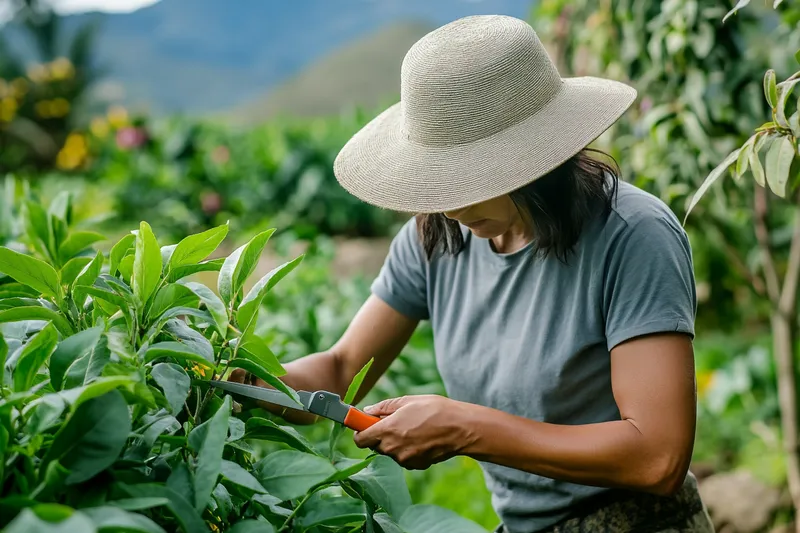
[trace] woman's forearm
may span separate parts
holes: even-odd
[[[659,494],[671,494],[680,487],[687,469],[691,450],[682,450],[668,442],[658,442],[641,432],[633,422],[625,420],[585,425],[560,425],[539,422],[474,405],[469,422],[475,434],[462,453],[475,459],[522,470],[546,477],[587,485],[633,489]]]

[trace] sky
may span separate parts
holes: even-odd
[[[160,0],[48,0],[57,12],[64,14],[77,13],[88,11],[129,12],[155,3]],[[8,3],[2,0],[0,0],[0,22],[6,20],[9,15]]]

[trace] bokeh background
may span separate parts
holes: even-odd
[[[624,178],[662,198],[683,221],[691,198],[715,166],[773,117],[762,81],[770,68],[781,82],[798,70],[794,54],[800,46],[800,8],[795,0],[758,1],[725,18],[735,3],[721,0],[435,0],[0,0],[0,176],[4,180],[0,210],[0,241],[12,244],[22,233],[18,205],[23,197],[49,202],[60,190],[74,192],[78,223],[110,235],[108,246],[146,220],[164,245],[230,220],[231,230],[219,253],[226,254],[264,228],[278,228],[257,270],[263,274],[284,258],[305,251],[306,261],[269,295],[260,329],[284,361],[327,348],[341,333],[367,295],[394,233],[406,218],[361,204],[342,190],[332,174],[332,161],[349,136],[399,97],[400,63],[411,44],[435,27],[469,14],[508,14],[531,22],[564,75],[603,75],[635,85],[640,96],[630,113],[596,142],[620,164]],[[778,390],[796,390],[794,362],[798,353],[797,275],[800,246],[797,195],[782,198],[747,176],[735,179],[726,171],[685,220],[694,254],[699,299],[696,346],[700,421],[692,466],[719,531],[752,533],[786,528],[795,515],[789,483],[797,468],[797,415],[792,396],[780,403]],[[457,458],[423,472],[408,472],[413,500],[449,507],[491,529],[497,523],[479,468],[473,460]],[[403,394],[442,392],[427,324],[423,325],[367,401]],[[326,439],[327,427],[301,428],[311,439]],[[796,110],[797,94],[788,99],[786,117]],[[790,185],[798,181],[793,165]]]

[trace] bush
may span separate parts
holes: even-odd
[[[262,231],[227,257],[207,260],[229,232],[226,224],[186,238],[175,245],[160,246],[148,223],[120,239],[107,254],[93,250],[103,235],[73,229],[70,198],[62,194],[47,209],[29,200],[23,207],[27,253],[0,246],[0,304],[2,379],[0,406],[1,497],[0,524],[9,532],[202,531],[261,532],[283,531],[334,532],[467,532],[485,530],[451,511],[429,505],[412,505],[402,469],[388,457],[373,454],[357,459],[324,452],[290,426],[278,424],[261,409],[246,409],[237,415],[232,399],[207,385],[211,377],[223,378],[234,368],[244,368],[294,398],[297,394],[277,378],[286,372],[266,341],[255,332],[262,300],[272,287],[301,263],[302,255],[275,268],[245,294],[243,288],[274,229]],[[188,278],[200,271],[218,271],[217,292]]]

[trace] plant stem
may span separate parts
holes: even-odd
[[[780,295],[779,279],[772,255],[769,242],[769,232],[766,220],[767,210],[767,190],[754,182],[754,201],[755,223],[755,231],[762,257],[765,282],[766,282],[767,294],[774,307],[777,306]]]
[[[280,533],[286,530],[292,520],[296,515],[299,510],[314,493],[324,487],[324,484],[308,492],[293,510],[291,514],[287,518],[278,531]]]

